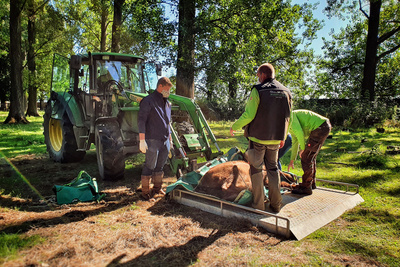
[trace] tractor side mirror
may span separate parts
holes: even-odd
[[[81,56],[76,55],[72,55],[70,61],[70,68],[76,70],[80,70],[81,68],[82,63],[82,59]]]

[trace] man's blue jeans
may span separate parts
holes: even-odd
[[[165,164],[167,160],[170,148],[170,140],[163,141],[151,139],[145,139],[148,146],[148,150],[146,152],[145,157],[145,161],[142,173],[143,176],[151,176],[153,172],[162,172]]]

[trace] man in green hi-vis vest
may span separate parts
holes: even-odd
[[[315,184],[316,168],[316,158],[321,148],[329,134],[332,128],[329,119],[309,110],[293,110],[291,116],[291,123],[289,131],[292,136],[292,145],[291,160],[288,167],[288,172],[292,168],[294,168],[294,161],[299,153],[303,172],[302,181],[299,185],[299,187],[293,190],[291,193],[311,195],[312,193],[312,189],[316,188]]]

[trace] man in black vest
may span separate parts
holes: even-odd
[[[245,111],[237,121],[232,126],[230,131],[233,137],[233,132],[246,126],[245,133],[249,140],[249,148],[246,154],[251,167],[250,171],[251,173],[253,200],[253,208],[265,210],[264,197],[265,197],[262,170],[262,165],[265,164],[267,170],[270,208],[273,212],[279,212],[281,207],[280,179],[278,167],[278,152],[279,148],[283,147],[288,131],[292,101],[291,94],[289,90],[275,79],[275,71],[273,65],[266,63],[258,67],[257,74],[260,84],[253,86],[249,99],[246,105]]]

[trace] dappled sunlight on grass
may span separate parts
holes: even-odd
[[[238,147],[243,153],[247,149],[248,143],[248,141],[244,138],[231,137],[231,138],[222,139],[218,139],[218,144],[220,147],[222,151],[227,152],[230,148],[234,147]]]
[[[43,117],[29,117],[30,124],[0,124],[0,148],[4,154],[8,157],[14,157],[21,154],[42,154],[46,153],[46,147],[44,143],[43,129],[42,125],[43,121]],[[4,117],[5,112],[1,112],[2,115],[1,118]]]
[[[21,154],[45,154],[46,152],[46,147],[43,143],[43,145],[37,145],[33,148],[26,148],[26,146],[24,145],[20,145],[23,147],[20,149],[18,149],[19,146],[8,147],[4,147],[2,146],[2,142],[0,142],[1,149],[0,150],[9,157],[14,157]]]
[[[400,146],[400,128],[389,128],[383,133],[377,133],[375,128],[367,129],[343,131],[333,129],[332,138],[327,139],[317,158],[317,178],[360,185],[359,192],[364,202],[347,212],[301,241],[281,240],[275,237],[268,237],[264,240],[265,233],[256,232],[254,236],[247,233],[240,233],[235,223],[226,227],[227,233],[226,240],[221,239],[208,253],[214,257],[215,249],[223,252],[223,244],[227,243],[225,257],[244,257],[244,247],[253,253],[246,264],[257,265],[266,263],[258,258],[267,255],[271,250],[274,256],[279,253],[286,256],[285,263],[294,265],[288,255],[302,258],[303,265],[347,265],[358,266],[357,263],[398,266],[400,251],[400,154],[386,154],[387,145]],[[82,227],[70,238],[78,238],[82,228],[92,231],[94,227],[99,227],[96,234],[105,232],[113,245],[130,241],[129,246],[137,244],[137,229],[143,227],[142,236],[150,235],[156,228],[149,223],[143,223],[145,219],[151,218],[160,229],[169,230],[168,218],[181,226],[173,228],[188,232],[203,230],[206,217],[200,212],[181,213],[184,207],[165,202],[158,207],[153,208],[153,215],[149,215],[147,210],[142,208],[151,203],[141,201],[136,190],[139,186],[141,171],[145,156],[141,153],[126,158],[125,180],[114,182],[98,181],[102,190],[106,190],[108,197],[107,202],[98,205],[110,206],[116,213],[104,208],[84,213],[78,210],[79,206],[70,206],[71,212],[62,217],[69,224],[62,222],[59,227],[50,223],[57,223],[59,215],[55,214],[56,219],[42,221],[62,233],[73,224]],[[30,124],[22,125],[8,125],[0,124],[0,148],[4,156],[0,160],[2,174],[1,187],[2,197],[6,194],[27,198],[33,195],[32,190],[21,178],[20,172],[47,198],[52,193],[51,189],[54,184],[65,184],[75,177],[78,170],[85,169],[94,177],[98,177],[98,171],[95,150],[88,151],[83,161],[69,164],[58,164],[47,158],[43,135],[42,117],[35,118],[29,117]],[[237,147],[243,152],[248,148],[248,141],[243,135],[243,131],[235,132],[235,136],[231,136],[229,131],[233,122],[208,122],[220,148],[224,153],[233,147]],[[170,238],[182,237],[171,231],[156,241],[169,253],[174,251],[174,246],[169,252],[163,240],[176,244]],[[371,164],[378,163],[381,156],[388,160],[380,164],[360,167],[361,155],[370,155]],[[41,229],[42,224],[29,218],[28,223],[21,226],[27,229]],[[287,170],[291,152],[289,151],[281,160],[283,170]],[[296,159],[294,173],[300,177],[303,173],[299,158]],[[344,186],[329,185],[317,181],[317,187],[327,187],[345,190]],[[121,237],[111,239],[116,231],[125,232],[132,238]],[[150,259],[158,254],[148,250],[143,253],[145,259]],[[251,242],[241,245],[238,241],[251,236]],[[214,229],[220,226],[212,216],[210,223]],[[264,244],[278,240],[279,244],[271,248]],[[199,220],[195,225],[188,221],[198,214]],[[5,119],[7,113],[0,111],[0,119]],[[90,248],[86,251],[102,251],[103,247],[99,246],[98,250]],[[76,216],[78,221],[71,221],[69,216]],[[191,247],[183,245],[182,253]],[[131,246],[126,251],[136,251]],[[330,261],[326,261],[326,257],[332,257]],[[114,199],[118,202],[112,207]],[[55,245],[60,246],[58,239]],[[210,143],[215,153],[214,145]],[[197,162],[204,161],[204,157]],[[182,216],[186,221],[182,222]],[[204,250],[198,252],[204,254]]]

